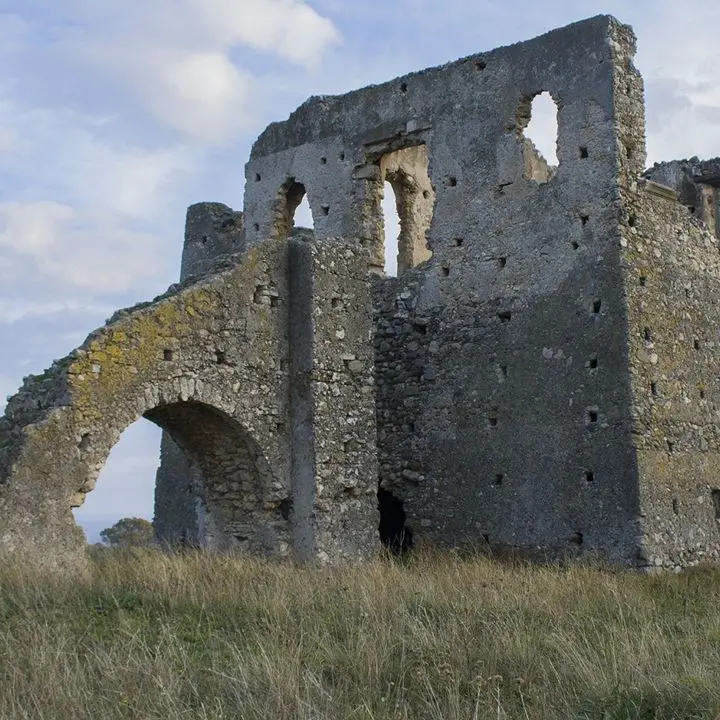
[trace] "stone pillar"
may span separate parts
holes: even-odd
[[[311,242],[295,239],[289,242],[289,263],[291,370],[291,422],[293,513],[293,542],[297,560],[331,562],[368,557],[380,547],[378,537],[376,427],[373,372],[372,313],[367,253],[359,244],[329,240]]]

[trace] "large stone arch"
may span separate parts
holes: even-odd
[[[212,545],[238,544],[249,549],[278,553],[288,552],[288,500],[291,490],[288,434],[288,369],[285,248],[271,243],[245,257],[245,262],[230,271],[164,296],[149,304],[119,313],[104,327],[91,334],[84,344],[41,376],[27,378],[21,391],[9,401],[5,417],[0,419],[0,550],[36,554],[47,563],[75,562],[84,545],[70,509],[83,503],[108,455],[125,428],[144,415],[167,431],[186,453],[204,480],[198,519]]]

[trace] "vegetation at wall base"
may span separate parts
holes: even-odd
[[[517,718],[682,720],[720,717],[720,569],[698,568],[679,574],[646,575],[590,566],[549,567],[446,554],[414,556],[402,562],[383,559],[364,565],[312,569],[198,552],[167,554],[147,549],[106,550],[93,553],[90,573],[85,579],[49,577],[17,564],[0,564],[0,719],[17,719],[264,719]]]

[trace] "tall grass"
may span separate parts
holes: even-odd
[[[155,552],[106,552],[94,558],[90,577],[82,581],[42,577],[18,566],[0,568],[0,718],[89,719],[139,718],[186,719],[407,718],[456,719],[489,718],[655,718],[720,718],[720,570],[700,569],[677,575],[646,576],[581,566],[561,568],[499,564],[487,559],[445,555],[418,557],[404,563],[380,560],[363,566],[309,569],[207,554],[165,555]]]

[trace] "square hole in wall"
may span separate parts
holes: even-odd
[[[456,247],[460,247],[463,246],[463,242],[464,242],[463,238],[455,238],[454,242]]]
[[[589,215],[580,215],[581,224],[585,227],[588,223],[590,218]]]
[[[647,278],[645,275],[641,275],[639,278],[639,283],[641,287],[646,287],[647,283]]]
[[[173,351],[170,349],[164,349],[163,353],[163,357],[164,361],[172,361],[174,356]]]
[[[580,245],[577,241],[573,240],[572,242],[571,240],[571,246],[573,250],[578,250],[580,246]]]
[[[599,315],[601,311],[602,305],[602,301],[599,299],[594,299],[591,306],[591,311],[593,315]]]
[[[506,323],[511,321],[512,315],[511,311],[507,310],[508,311],[502,311],[497,314],[499,319],[500,319],[501,323]]]
[[[261,180],[261,175],[258,173],[256,173],[255,176],[255,180],[256,182],[260,182]]]
[[[498,258],[497,259],[497,265],[499,269],[502,269],[506,267],[507,262],[507,258],[503,256]]]
[[[498,407],[492,407],[488,415],[488,425],[493,428],[497,427],[498,423]]]
[[[591,355],[585,364],[588,369],[593,370],[597,369],[598,367],[598,357],[595,355]]]
[[[580,158],[584,159],[588,158],[588,148],[585,146],[580,146],[579,150]]]
[[[456,187],[457,185],[457,178],[454,176],[449,176],[447,180],[447,183],[449,187]]]
[[[450,268],[446,266],[443,266],[441,269],[442,274],[444,277],[448,277],[450,273]]]
[[[328,164],[327,163],[327,158],[325,157],[321,157],[320,159],[320,163],[324,165]]]
[[[651,395],[654,397],[658,397],[658,386],[657,382],[653,381],[650,386],[651,391]]]
[[[503,486],[502,485],[505,477],[503,473],[500,473],[496,474],[492,484],[495,487]]]
[[[599,415],[597,407],[591,407],[586,409],[585,414],[585,422],[587,426],[592,426],[597,424]]]
[[[323,215],[327,216],[329,215],[330,207],[329,205],[322,205],[321,208]]]
[[[595,481],[595,476],[594,471],[590,470],[585,470],[584,473],[584,477],[585,481],[589,483]]]

